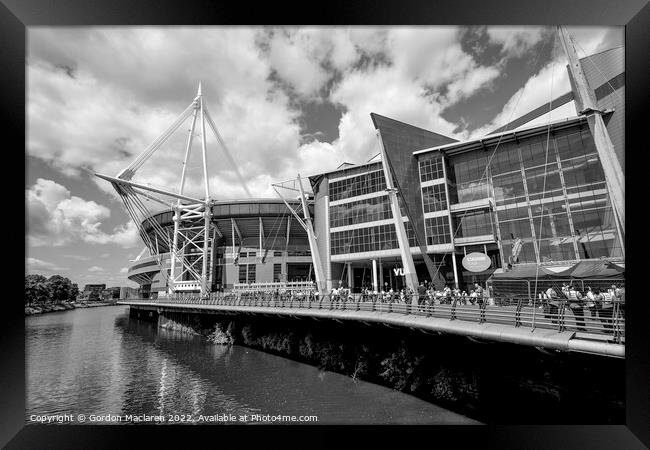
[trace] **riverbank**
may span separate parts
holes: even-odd
[[[88,303],[68,302],[62,302],[57,304],[53,304],[33,305],[25,308],[25,316],[29,316],[37,314],[41,314],[53,312],[57,312],[71,310],[78,308],[85,308],[105,306],[115,306],[117,302],[92,302]]]

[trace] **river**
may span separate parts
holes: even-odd
[[[328,424],[460,424],[477,423],[470,419],[409,395],[384,387],[241,346],[225,347],[208,343],[204,338],[156,328],[155,324],[130,318],[126,306],[83,309],[26,317],[26,421],[33,422],[36,416],[72,414],[75,425],[82,413],[86,423],[116,423],[120,420],[131,423],[143,414],[191,423],[230,423],[242,421],[249,423],[288,423],[286,418],[279,420],[278,416],[317,416],[309,423]]]

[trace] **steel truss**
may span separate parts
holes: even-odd
[[[326,282],[327,282],[321,259],[316,236],[308,207],[308,201],[309,194],[305,192],[300,174],[298,174],[296,180],[291,180],[281,183],[273,184],[274,191],[283,201],[296,220],[307,233],[314,272],[317,288],[320,293],[324,293],[327,291]],[[301,200],[300,206],[294,210],[277,188],[292,191],[299,194],[298,198]],[[290,217],[287,226],[287,244],[289,239]],[[302,208],[303,214],[302,218],[298,215],[300,208]]]
[[[170,126],[126,168],[115,177],[95,173],[97,176],[111,182],[123,201],[130,216],[138,228],[140,235],[152,256],[159,254],[160,242],[166,243],[171,252],[171,268],[168,280],[168,293],[183,292],[200,292],[202,296],[209,294],[211,286],[211,277],[209,267],[210,258],[209,253],[214,246],[216,235],[221,233],[211,221],[211,208],[214,202],[210,195],[207,165],[206,122],[232,165],[246,193],[252,197],[240,173],[204,103],[200,83],[197,94],[192,102]],[[131,181],[135,173],[170,137],[190,116],[192,118],[185,148],[185,153],[178,192],[174,192]],[[183,194],[186,178],[186,171],[198,120],[200,128],[204,197],[200,199]],[[172,236],[153,219],[151,213],[142,201],[141,197],[169,207],[174,211],[174,230]],[[151,230],[154,234],[154,240],[148,235]]]

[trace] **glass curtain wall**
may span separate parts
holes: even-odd
[[[572,128],[554,133],[549,139],[548,154],[546,134],[515,143],[502,144],[492,160],[491,175],[505,264],[509,262],[509,256],[517,257],[512,262],[524,263],[549,262],[606,257],[622,257],[622,250],[606,188],[604,175],[589,129]]]

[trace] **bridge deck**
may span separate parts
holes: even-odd
[[[625,355],[624,339],[618,340],[624,343],[611,342],[621,324],[608,325],[597,317],[584,315],[584,332],[577,331],[578,323],[572,313],[563,311],[555,314],[547,314],[535,307],[521,306],[437,305],[420,306],[401,303],[358,302],[292,300],[248,299],[237,298],[223,299],[180,298],[176,299],[140,299],[120,300],[119,304],[139,307],[143,309],[155,309],[160,312],[169,311],[196,313],[244,313],[287,316],[298,318],[341,320],[351,320],[368,323],[380,323],[390,326],[406,327],[423,331],[460,335],[480,340],[512,343],[562,351],[574,351],[621,358]]]

